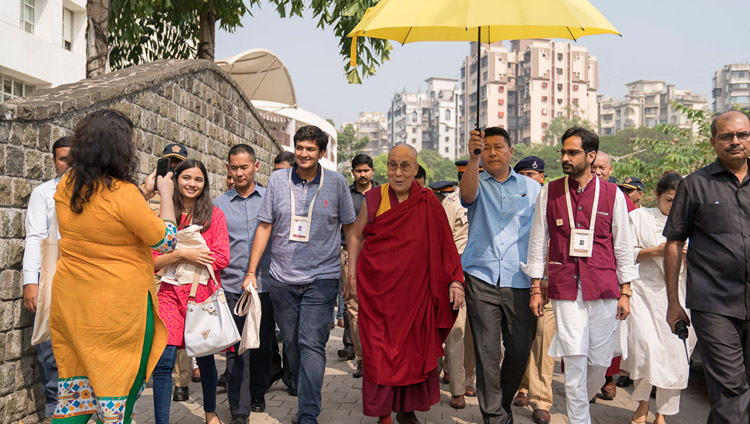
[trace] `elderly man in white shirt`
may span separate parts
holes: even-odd
[[[26,235],[23,262],[23,298],[25,308],[33,313],[36,312],[41,266],[41,245],[43,240],[47,238],[55,215],[55,206],[54,195],[61,177],[67,168],[71,142],[71,137],[62,137],[53,144],[53,161],[57,177],[36,187],[32,192],[29,199],[25,224]],[[40,365],[41,377],[45,399],[45,417],[51,417],[57,404],[57,386],[58,374],[56,362],[53,354],[50,340],[37,345],[37,358]]]

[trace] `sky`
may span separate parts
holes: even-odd
[[[625,84],[639,79],[662,80],[675,85],[677,89],[690,90],[711,102],[712,78],[715,72],[726,64],[750,61],[750,0],[627,0],[590,0],[623,36],[601,35],[580,38],[577,44],[584,46],[599,60],[599,94],[623,98],[626,93]],[[464,42],[419,42],[402,45],[392,42],[391,59],[380,66],[375,76],[363,79],[362,85],[348,84],[344,70],[346,58],[339,55],[338,39],[333,35],[333,28],[319,29],[310,13],[303,18],[280,18],[272,6],[264,4],[251,10],[252,15],[243,17],[243,26],[230,33],[217,29],[215,58],[222,59],[256,47],[270,50],[284,62],[292,78],[299,106],[334,122],[338,128],[341,123],[354,121],[361,111],[387,112],[394,92],[405,89],[412,92],[425,89],[425,80],[430,77],[457,78],[462,61],[469,52],[469,44]]]

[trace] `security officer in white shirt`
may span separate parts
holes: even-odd
[[[55,207],[54,194],[62,175],[68,167],[68,159],[72,142],[72,137],[62,137],[53,144],[53,159],[56,177],[36,187],[30,195],[25,224],[26,235],[23,262],[23,299],[25,308],[32,313],[36,312],[41,266],[41,242],[48,237],[55,213]],[[51,417],[57,404],[57,391],[58,373],[56,361],[53,355],[51,342],[49,340],[37,345],[37,358],[40,364],[41,376],[45,398],[45,417]]]

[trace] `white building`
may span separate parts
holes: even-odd
[[[692,109],[708,110],[708,101],[701,96],[693,94],[690,90],[677,90],[673,85],[660,81],[640,80],[626,84],[628,92],[623,100],[618,101],[611,97],[598,96],[598,102],[599,116],[598,123],[600,135],[611,135],[624,129],[631,129],[643,127],[652,128],[659,124],[666,124],[673,125],[696,132],[699,128],[693,128],[687,116],[677,111],[671,104],[675,101]]]
[[[462,63],[460,86],[464,95],[460,101],[459,133],[463,140],[468,140],[468,132],[476,127],[478,101],[480,106],[479,127],[500,126],[508,130],[512,141],[528,144],[551,143],[544,136],[544,131],[555,117],[573,118],[581,113],[586,120],[597,122],[596,96],[598,85],[598,60],[583,46],[566,42],[543,40],[512,40],[509,49],[501,42],[481,46],[481,62],[477,60],[476,43],[470,43],[470,54]],[[463,141],[459,156],[467,154]],[[480,86],[477,94],[477,78],[481,74]]]
[[[409,93],[405,91],[395,93],[388,113],[387,128],[389,141],[391,145],[399,143],[406,143],[414,147],[418,150],[427,149],[438,151],[443,157],[453,160],[458,156],[458,147],[456,143],[458,120],[458,97],[457,79],[432,77],[426,80],[427,86],[427,92]]]
[[[733,64],[725,65],[723,69],[716,71],[713,78],[713,111],[719,113],[725,112],[737,107],[745,109],[750,108],[750,63],[739,63]]]
[[[1,0],[0,5],[0,53],[0,102],[31,93],[35,89],[46,88],[77,81],[85,78],[85,54],[86,0]]]
[[[363,152],[373,158],[389,151],[388,124],[385,115],[379,112],[361,112],[358,117],[354,122],[347,122],[340,125],[342,130],[348,126],[353,126],[357,138],[369,137],[368,144],[364,147]]]

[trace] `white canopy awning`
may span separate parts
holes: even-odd
[[[289,72],[281,60],[272,52],[262,49],[251,49],[229,58],[215,61],[218,66],[229,73],[241,87],[251,101],[262,100],[282,103],[294,107],[297,103],[296,96]]]

